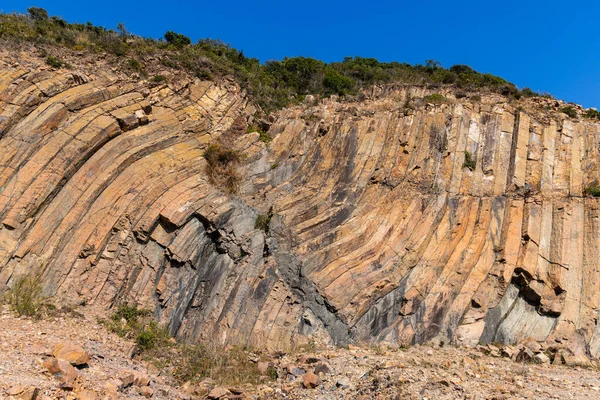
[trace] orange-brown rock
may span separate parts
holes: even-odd
[[[62,387],[72,389],[75,381],[79,375],[77,371],[67,360],[53,358],[49,360],[44,362],[43,365],[52,375],[60,381]]]
[[[600,124],[542,110],[529,100],[513,106],[500,96],[483,96],[483,102],[460,99],[441,105],[418,104],[412,111],[402,107],[408,94],[416,100],[431,92],[424,88],[375,88],[360,101],[325,99],[320,104],[296,106],[276,113],[268,133],[274,140],[267,146],[255,132],[235,137],[233,146],[244,154],[243,180],[238,194],[231,195],[212,185],[205,173],[204,150],[239,118],[250,120],[255,109],[232,81],[208,82],[180,74],[164,85],[150,87],[123,74],[82,66],[71,71],[46,71],[42,60],[24,57],[17,63],[0,60],[0,281],[11,287],[17,277],[34,270],[41,272],[44,294],[61,303],[82,304],[105,313],[109,306],[126,301],[148,308],[180,339],[259,344],[283,349],[313,341],[340,343],[361,340],[400,343],[516,343],[523,338],[576,345],[594,357],[600,353],[600,333],[596,323],[600,297],[600,199],[586,196],[585,189],[600,183]],[[270,215],[268,230],[256,223],[258,215]],[[465,165],[467,151],[476,166]]]
[[[302,376],[302,383],[305,388],[309,389],[313,389],[317,387],[320,383],[320,380],[318,376],[311,372],[308,372]]]
[[[76,344],[70,343],[61,343],[54,347],[53,352],[54,357],[60,360],[64,360],[76,366],[84,365],[89,362],[89,356],[84,348]]]

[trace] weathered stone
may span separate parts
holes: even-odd
[[[81,304],[104,311],[123,297],[158,311],[157,318],[182,340],[199,341],[219,337],[237,344],[260,344],[287,349],[314,341],[332,344],[388,341],[404,345],[420,342],[447,343],[517,343],[523,339],[571,342],[596,357],[600,352],[596,323],[600,276],[598,231],[599,199],[587,196],[584,189],[600,181],[597,121],[567,120],[524,99],[517,109],[499,95],[477,104],[465,98],[438,107],[415,106],[409,113],[399,108],[397,99],[422,98],[432,92],[426,87],[378,88],[361,100],[331,98],[274,112],[264,124],[273,140],[267,145],[243,129],[234,142],[243,144],[242,182],[237,194],[226,193],[208,180],[204,155],[207,144],[220,139],[240,116],[244,125],[252,109],[239,87],[229,81],[214,83],[185,76],[152,88],[143,81],[123,80],[122,74],[90,66],[81,79],[53,70],[33,79],[37,67],[17,68],[4,62],[0,64],[0,223],[0,280],[11,287],[19,274],[43,264],[43,290],[59,303]],[[270,215],[268,228],[256,229],[257,215]],[[468,151],[475,165],[464,162]]]
[[[574,355],[563,354],[562,357],[563,363],[568,366],[570,366],[591,367],[592,365],[588,357],[582,354]]]
[[[317,387],[320,383],[320,378],[319,380],[318,376],[311,372],[308,372],[302,376],[302,382],[304,387],[308,389],[313,389]]]
[[[213,388],[207,395],[208,399],[218,399],[225,398],[231,394],[231,393],[227,388],[221,387],[217,387]]]
[[[66,389],[72,389],[74,381],[76,380],[79,374],[77,370],[72,366],[70,362],[64,359],[58,358],[53,358],[49,360],[44,362],[43,365],[52,375],[60,381],[62,387]]]
[[[546,354],[542,353],[538,353],[533,357],[533,361],[539,364],[546,364],[550,363],[550,359]]]
[[[120,388],[125,388],[134,385],[139,387],[148,386],[150,382],[150,378],[145,374],[138,371],[133,371],[129,370],[127,371],[122,371],[119,375],[119,379],[122,383]]]
[[[67,361],[73,365],[77,366],[86,365],[89,361],[89,356],[87,352],[81,346],[71,343],[61,343],[53,348],[53,354],[57,359],[61,359]]]

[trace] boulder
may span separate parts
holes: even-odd
[[[546,354],[542,353],[538,353],[533,357],[533,361],[536,363],[541,364],[548,364],[550,363],[550,359]]]
[[[563,353],[562,354],[562,360],[565,365],[573,367],[575,366],[584,367],[591,367],[592,365],[591,361],[589,359],[586,355],[582,354],[574,355],[570,355]]]
[[[54,357],[67,361],[73,365],[78,366],[83,366],[89,362],[89,356],[87,352],[81,346],[71,343],[61,343],[54,347],[53,352]]]
[[[302,376],[302,383],[305,388],[309,389],[313,389],[317,387],[320,383],[320,380],[316,374],[309,372]]]
[[[207,397],[212,400],[217,399],[225,398],[230,395],[232,394],[227,388],[218,386],[214,388],[209,392]]]
[[[141,387],[148,386],[150,382],[150,378],[146,375],[138,371],[126,370],[120,373],[119,378],[122,383],[121,387],[124,388],[134,385],[134,386]]]
[[[60,381],[62,388],[68,389],[72,389],[73,385],[79,374],[77,370],[67,360],[61,359],[53,358],[49,360],[44,362],[43,365],[52,375]]]

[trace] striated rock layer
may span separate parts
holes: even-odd
[[[311,340],[338,343],[353,341],[387,341],[405,345],[424,342],[467,343],[514,342],[526,338],[568,345],[593,357],[600,352],[597,324],[600,295],[600,209],[597,198],[584,197],[584,189],[599,180],[600,125],[509,105],[503,99],[485,98],[483,103],[455,100],[449,104],[404,108],[408,90],[413,99],[428,94],[423,88],[389,89],[356,103],[327,100],[317,106],[302,106],[280,111],[270,126],[271,144],[260,142],[258,132],[238,136],[235,146],[245,154],[241,192],[230,196],[209,183],[202,152],[241,116],[250,118],[254,110],[233,82],[217,84],[173,75],[167,84],[154,86],[110,72],[54,71],[32,60],[0,67],[0,286],[9,288],[18,276],[33,271],[41,274],[45,294],[60,302],[102,311],[127,300],[149,308],[181,339],[193,341],[217,337],[218,341],[252,343],[283,349]],[[254,227],[258,214],[272,215],[267,232]],[[472,171],[464,165],[466,151],[477,161]]]

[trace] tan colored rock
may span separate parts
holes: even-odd
[[[66,343],[61,343],[54,347],[52,352],[55,357],[59,359],[67,361],[73,365],[78,366],[87,364],[90,360],[89,355],[81,346],[71,343],[64,342]]]
[[[8,390],[7,394],[13,398],[20,400],[36,400],[40,394],[40,390],[38,388],[31,386],[14,386]]]
[[[216,387],[211,390],[210,391],[207,396],[208,399],[220,399],[225,398],[231,394],[231,392],[226,388],[218,386],[219,387]]]
[[[574,355],[563,354],[562,358],[565,365],[573,367],[575,366],[586,367],[591,367],[592,365],[588,357],[582,354]]]
[[[120,387],[125,388],[134,385],[140,387],[148,386],[150,382],[149,376],[145,374],[138,371],[126,370],[128,371],[122,371],[119,375],[119,380],[122,382]]]
[[[320,380],[318,376],[311,372],[308,372],[302,376],[302,382],[304,387],[308,389],[313,389],[320,385]]]
[[[60,381],[61,387],[65,388],[72,389],[75,381],[79,375],[78,371],[72,366],[70,362],[61,358],[53,358],[49,360],[44,362],[43,365],[52,375]]]
[[[95,391],[91,390],[83,390],[76,392],[76,396],[77,400],[99,400],[100,396]]]
[[[117,67],[96,67],[92,60],[77,73],[48,69],[41,58],[35,63],[0,63],[0,223],[0,280],[10,287],[19,273],[44,265],[43,287],[58,303],[84,304],[105,311],[122,297],[161,311],[161,323],[177,328],[176,336],[192,342],[215,337],[250,345],[264,344],[285,349],[313,341],[328,344],[392,341],[404,345],[420,342],[447,343],[516,343],[523,339],[572,341],[595,357],[600,354],[596,323],[600,281],[598,227],[599,201],[584,190],[600,181],[598,121],[567,119],[557,113],[563,102],[525,99],[516,105],[500,95],[484,94],[482,103],[450,94],[453,102],[432,106],[416,104],[409,112],[400,108],[407,98],[422,99],[433,91],[427,87],[371,87],[360,99],[334,97],[278,111],[266,118],[272,140],[268,146],[243,128],[239,143],[244,159],[239,171],[242,181],[237,194],[226,193],[209,182],[204,155],[207,145],[219,139],[240,117],[244,125],[255,108],[235,83],[202,81],[182,72],[170,76],[168,85],[149,86],[147,82],[124,77]],[[272,214],[268,232],[254,227],[258,215]],[[476,165],[465,166],[467,151]],[[38,57],[24,52],[10,57]],[[193,298],[194,305],[179,310]]]

